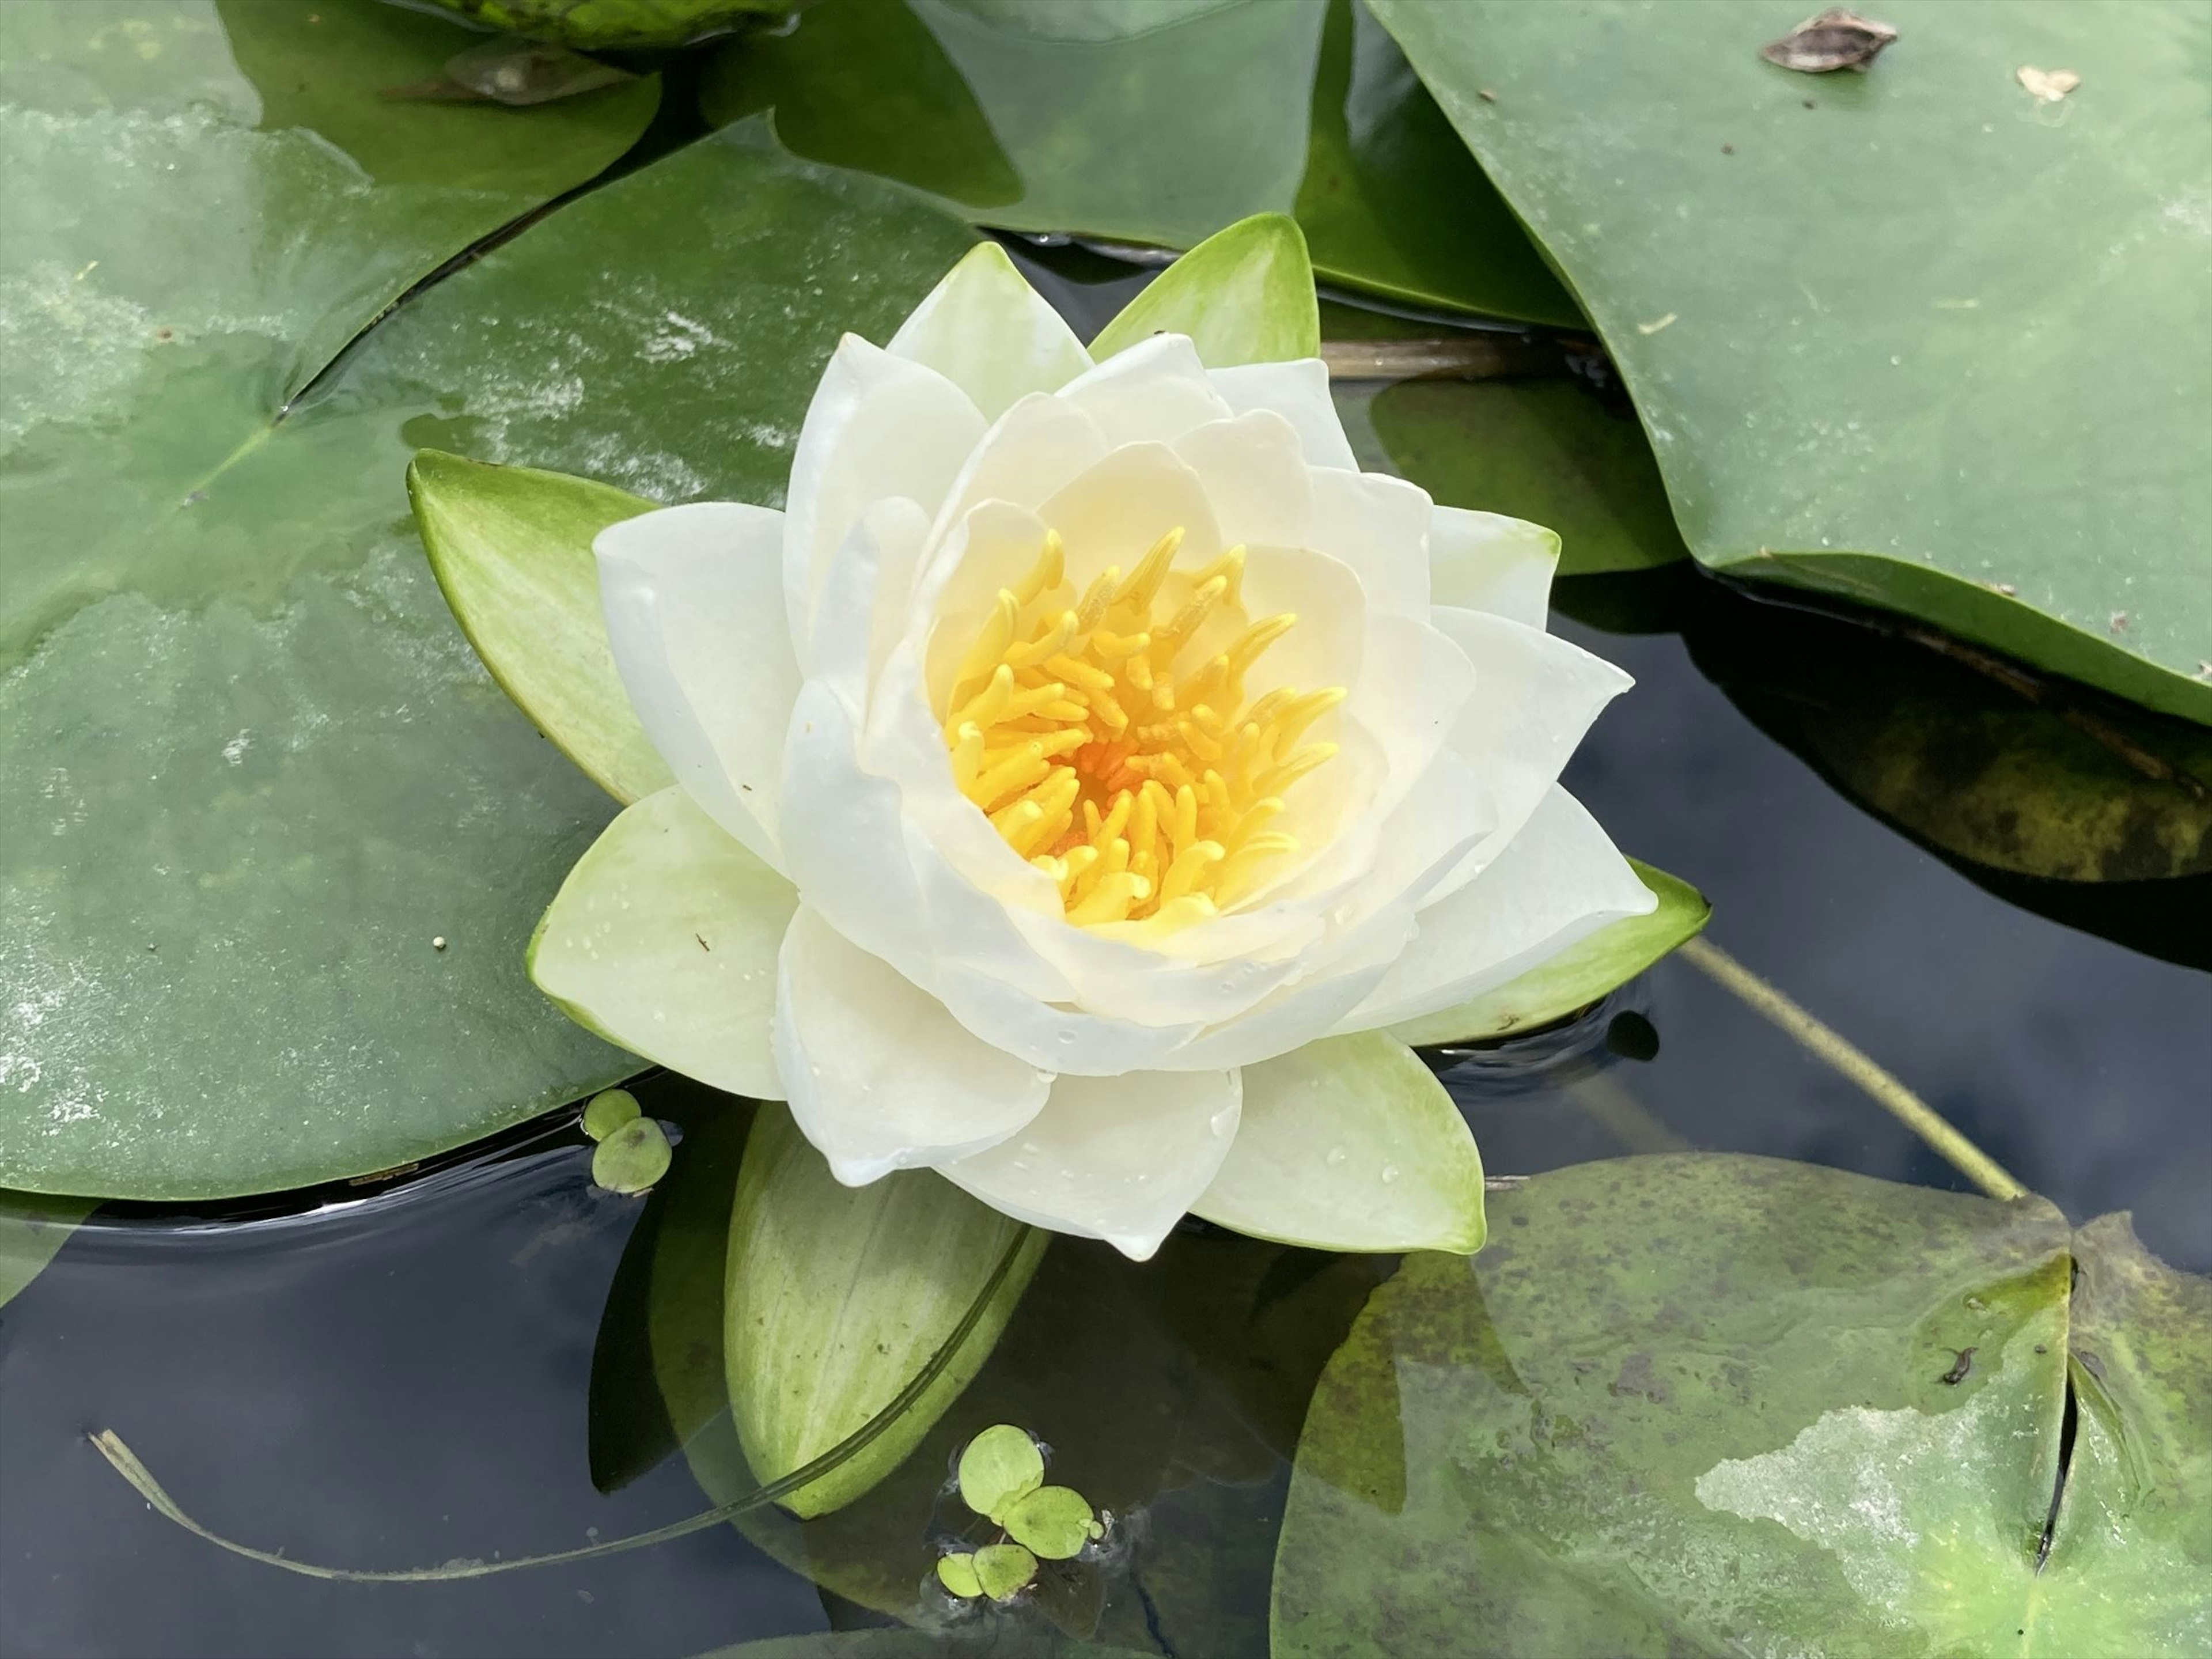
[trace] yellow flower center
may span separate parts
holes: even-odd
[[[1060,538],[1049,532],[1037,563],[1017,586],[1003,589],[954,675],[943,727],[958,787],[988,816],[1006,842],[1056,883],[1067,920],[1084,927],[1146,921],[1165,931],[1218,914],[1253,890],[1267,866],[1297,850],[1297,838],[1269,825],[1285,811],[1285,792],[1338,752],[1334,742],[1298,743],[1309,726],[1346,697],[1343,687],[1303,693],[1277,688],[1247,705],[1243,684],[1254,662],[1297,620],[1288,612],[1242,626],[1243,546],[1187,574],[1170,572],[1183,531],[1165,535],[1127,577],[1109,568],[1078,598],[1066,580]]]

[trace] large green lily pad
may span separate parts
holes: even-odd
[[[1354,0],[842,0],[805,11],[788,34],[732,44],[710,61],[702,93],[706,113],[717,123],[773,108],[779,137],[799,154],[913,183],[982,223],[1018,231],[1070,234],[1183,249],[1255,211],[1295,213],[1322,276],[1401,301],[1565,325],[1581,322],[1574,305],[1382,31]]]
[[[1901,39],[1867,74],[1806,77],[1760,61],[1757,48],[1789,22],[1764,3],[1506,4],[1494,0],[1372,0],[1375,7],[1487,173],[1574,289],[1620,368],[1654,443],[1686,540],[1712,567],[1896,610],[2157,709],[2212,722],[2212,286],[2204,277],[2212,222],[2212,12],[2187,3],[2099,8],[1899,0],[1881,13]],[[2072,70],[2081,87],[2058,105],[2034,99],[2014,77],[2021,65]]]
[[[2121,1216],[2074,1231],[2041,1200],[2005,1204],[1766,1159],[1694,1153],[1585,1164],[1541,1176],[1492,1200],[1493,1244],[1476,1260],[1418,1255],[1373,1299],[1316,1391],[1285,1513],[1274,1583],[1276,1652],[1285,1659],[1407,1653],[1677,1655],[2058,1656],[2138,1659],[2212,1650],[2212,1286],[2148,1257]]]
[[[421,270],[622,149],[651,94],[618,88],[527,111],[380,101],[374,89],[434,68],[465,33],[384,7],[239,7],[226,41],[214,9],[161,8],[174,80],[156,78],[119,22],[95,49],[70,32],[99,8],[8,4],[0,23],[51,62],[16,88],[15,137],[1,255],[21,301],[18,351],[56,373],[10,376],[8,520],[14,554],[0,617],[0,1050],[15,1057],[0,1120],[0,1182],[33,1190],[173,1199],[270,1190],[374,1170],[458,1145],[635,1071],[636,1062],[574,1027],[526,982],[522,951],[542,908],[613,806],[509,704],[452,621],[409,521],[403,474],[418,445],[589,473],[660,501],[715,494],[775,503],[817,367],[844,328],[883,337],[973,238],[963,226],[890,191],[796,164],[748,128],[694,147],[574,204],[402,307],[280,419],[286,398]],[[344,35],[322,57],[294,38],[312,27],[374,31],[388,15],[404,39],[428,31],[412,65]],[[271,111],[311,112],[327,100],[338,112],[312,131],[277,131]],[[436,119],[419,152],[380,125]],[[246,70],[275,64],[266,92]]]

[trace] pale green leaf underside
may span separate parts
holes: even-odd
[[[471,645],[499,684],[557,747],[617,800],[629,803],[666,787],[674,780],[636,719],[614,665],[605,626],[592,540],[608,526],[654,509],[656,502],[588,480],[528,468],[496,466],[426,449],[410,462],[406,477],[416,520],[441,588]]]
[[[1274,1652],[1285,1659],[1372,1652],[1711,1654],[1816,1652],[1835,1659],[2119,1659],[2202,1653],[2212,1641],[2212,1284],[2149,1259],[2118,1216],[2075,1231],[2042,1200],[2005,1204],[1758,1158],[1695,1154],[1595,1163],[1542,1175],[1494,1199],[1495,1242],[1473,1262],[1417,1256],[1372,1300],[1321,1382],[1302,1437],[1274,1573]],[[2069,1370],[2081,1407],[2049,1559],[2037,1561],[2059,1473]]]
[[[1649,915],[1617,921],[1498,988],[1461,1005],[1391,1026],[1389,1034],[1414,1047],[1433,1047],[1502,1037],[1559,1019],[1596,1000],[1638,975],[1703,929],[1711,915],[1711,905],[1697,890],[1657,869],[1632,859],[1629,863],[1659,902]]]
[[[1899,0],[1880,15],[1902,35],[1874,73],[1804,77],[1758,59],[1778,21],[1763,0],[1529,5],[1487,0],[1372,0],[1372,8],[1591,315],[1650,433],[1684,537],[1699,560],[1747,579],[1796,586],[1905,613],[2165,712],[2212,724],[2212,592],[2203,541],[2212,507],[2204,411],[2212,405],[2212,283],[2205,280],[2212,172],[2203,64],[2212,59],[2212,10],[2185,0],[2106,11],[2094,7]],[[2014,78],[2021,64],[2067,67],[2081,86],[2057,109],[2038,105]]]
[[[1463,1117],[1435,1076],[1405,1044],[1383,1032],[1319,1040],[1288,1054],[1243,1068],[1243,1104],[1237,1140],[1219,1176],[1192,1208],[1200,1217],[1254,1237],[1329,1249],[1376,1251],[1431,1249],[1465,1254],[1481,1249],[1485,1236],[1483,1175],[1480,1156]]]
[[[1212,236],[1185,254],[1140,292],[1091,344],[1091,356],[1100,362],[1158,332],[1175,332],[1191,336],[1201,362],[1212,369],[1316,356],[1320,348],[1318,304],[1304,239],[1295,222],[1280,214],[1262,214],[1246,218]]]
[[[763,1482],[798,1468],[863,1425],[916,1377],[968,1312],[1006,1251],[1026,1230],[928,1171],[901,1171],[860,1189],[842,1187],[781,1108],[762,1108],[747,1145],[732,1213],[725,1306],[725,1357],[731,1405],[745,1462]],[[951,1364],[896,1422],[856,1455],[785,1500],[802,1517],[836,1510],[868,1491],[906,1458],[987,1358],[1041,1258],[1048,1235],[1036,1232]]]

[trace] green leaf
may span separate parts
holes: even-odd
[[[1464,139],[1584,302],[1651,432],[1686,540],[1714,568],[1896,611],[2164,712],[2212,723],[2212,593],[2202,555],[2212,482],[2203,461],[2203,410],[2212,404],[2212,285],[2204,283],[2201,203],[2212,180],[2203,142],[2202,64],[2212,52],[2212,16],[2191,3],[2146,4],[2115,29],[2094,8],[1922,5],[1888,14],[1907,43],[1866,76],[1794,76],[1745,48],[1773,33],[1771,10],[1751,0],[1681,8],[1655,30],[1626,6],[1372,2]],[[2055,118],[2014,81],[2018,64],[2066,64],[2083,82]]]
[[[1003,1523],[1011,1536],[1041,1559],[1071,1559],[1103,1532],[1091,1507],[1081,1494],[1066,1486],[1043,1486],[1015,1498],[1004,1512]]]
[[[1698,890],[1654,867],[1631,859],[1632,867],[1660,901],[1651,914],[1617,921],[1498,989],[1459,1006],[1389,1027],[1392,1036],[1415,1047],[1452,1045],[1496,1038],[1562,1018],[1625,984],[1705,927],[1711,907]]]
[[[587,1103],[581,1117],[581,1127],[585,1133],[595,1142],[604,1142],[609,1135],[641,1115],[637,1098],[625,1089],[611,1089],[598,1094]]]
[[[860,1189],[842,1187],[784,1110],[763,1109],[750,1133],[730,1218],[724,1353],[732,1407],[745,1461],[763,1481],[779,1479],[836,1445],[897,1396],[954,1331],[1021,1227],[928,1171],[902,1171]],[[896,1423],[858,1455],[782,1501],[797,1516],[817,1516],[852,1502],[898,1468],[982,1365],[1033,1273],[1048,1236],[1036,1231],[951,1364]]]
[[[667,1172],[672,1154],[665,1133],[655,1119],[635,1116],[607,1135],[594,1150],[592,1163],[592,1181],[600,1188],[621,1194],[636,1194],[648,1190]]]
[[[1030,1434],[1018,1426],[1001,1424],[985,1429],[963,1450],[956,1474],[963,1500],[970,1509],[1002,1525],[1013,1501],[1041,1488],[1045,1469],[1041,1451]]]
[[[954,1552],[940,1557],[937,1562],[936,1571],[940,1583],[948,1592],[956,1596],[965,1598],[981,1597],[984,1592],[975,1569],[973,1552]]]
[[[1498,513],[1546,526],[1561,538],[1560,575],[1643,569],[1686,557],[1650,445],[1632,411],[1613,412],[1583,382],[1561,378],[1406,381],[1385,386],[1352,382],[1336,387],[1335,400],[1362,459],[1409,478],[1444,505]]]
[[[0,1191],[0,1305],[4,1305],[39,1275],[78,1225],[98,1205],[98,1200]]]
[[[1008,1601],[1027,1587],[1036,1576],[1038,1563],[1034,1554],[1019,1544],[1003,1543],[987,1546],[975,1552],[973,1565],[978,1584],[983,1594],[998,1601]]]
[[[1184,248],[1256,212],[1294,213],[1312,244],[1314,264],[1328,280],[1419,304],[1574,326],[1580,314],[1501,198],[1469,158],[1390,39],[1348,0],[1200,0],[1079,4],[1070,0],[842,0],[805,10],[788,33],[733,44],[709,58],[701,89],[704,113],[715,124],[773,109],[779,138],[798,154],[908,182],[990,226]]]
[[[1245,219],[1216,234],[1176,260],[1128,303],[1090,345],[1092,356],[1100,362],[1158,332],[1190,335],[1202,362],[1212,368],[1317,356],[1320,349],[1318,305],[1304,237],[1295,222],[1280,214],[1261,214]]]
[[[745,21],[777,17],[790,9],[787,0],[427,0],[431,4],[488,27],[550,40],[586,52],[675,47],[725,33]]]
[[[756,130],[732,130],[585,196],[403,305],[279,420],[284,400],[403,288],[481,234],[581,179],[626,145],[652,94],[618,88],[533,109],[392,103],[374,92],[438,64],[465,37],[441,21],[378,5],[240,7],[230,35],[177,28],[156,69],[128,52],[90,53],[67,5],[0,4],[9,64],[56,54],[17,100],[52,110],[13,160],[0,278],[63,283],[23,314],[27,350],[57,366],[0,395],[12,562],[0,595],[0,775],[52,781],[0,793],[0,883],[10,922],[0,941],[0,1051],[35,1057],[40,1078],[0,1111],[0,1183],[32,1189],[181,1200],[275,1190],[385,1169],[453,1147],[622,1079],[637,1065],[565,1021],[527,981],[521,957],[538,915],[611,811],[603,793],[518,715],[455,626],[406,517],[405,463],[424,446],[593,476],[651,498],[780,499],[799,418],[841,331],[887,335],[974,239],[969,229],[894,191],[794,164]],[[281,33],[283,74],[256,83],[231,55]],[[321,30],[334,42],[328,63],[296,44]],[[112,166],[117,144],[142,144],[143,167]],[[67,103],[106,84],[112,111]],[[270,237],[295,252],[242,264]],[[368,50],[382,29],[421,48]]]
[[[592,481],[525,468],[494,466],[426,449],[410,463],[406,479],[416,520],[441,588],[477,653],[501,688],[562,751],[615,799],[628,803],[668,786],[673,780],[636,719],[613,664],[601,605],[592,540],[605,526],[653,509],[656,503]]]
[[[1248,1235],[1329,1249],[1398,1251],[1421,1249],[1469,1253],[1480,1249],[1485,1237],[1483,1174],[1480,1158],[1464,1118],[1434,1074],[1401,1041],[1381,1031],[1319,1040],[1243,1070],[1243,1103],[1236,1146],[1219,1176],[1193,1207],[1194,1214]]]
[[[1285,1510],[1274,1582],[1275,1652],[1285,1658],[1365,1652],[1718,1654],[2109,1656],[2201,1651],[2209,1633],[2201,1585],[2212,1550],[2212,1285],[2149,1259],[2118,1216],[2075,1232],[2041,1200],[2005,1204],[1755,1158],[1686,1154],[1585,1164],[1542,1175],[1494,1199],[1495,1242],[1474,1261],[1417,1255],[1373,1299],[1316,1392]],[[2080,1428],[2066,1437],[2069,1384]]]

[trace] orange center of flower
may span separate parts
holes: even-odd
[[[1246,550],[1241,545],[1191,573],[1170,573],[1182,530],[1164,536],[1127,576],[1109,567],[1078,599],[1065,578],[1061,541],[1049,532],[1038,562],[1017,586],[1003,589],[955,673],[943,729],[959,788],[988,815],[1007,843],[1056,883],[1067,920],[1081,927],[1143,921],[1165,931],[1220,913],[1254,890],[1267,865],[1297,850],[1296,837],[1268,826],[1285,811],[1285,792],[1338,752],[1334,742],[1299,743],[1308,727],[1346,697],[1342,687],[1303,693],[1279,688],[1247,704],[1243,684],[1254,662],[1297,620],[1289,612],[1246,624],[1240,594]]]

